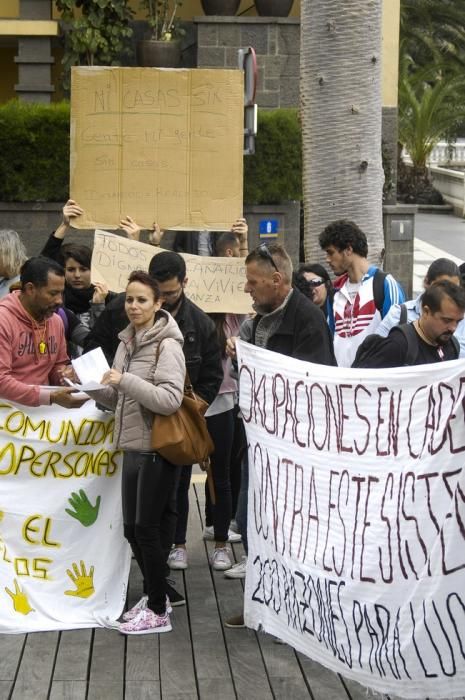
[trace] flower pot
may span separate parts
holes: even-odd
[[[181,45],[179,40],[164,41],[154,40],[140,40],[137,45],[137,61],[139,66],[144,67],[157,67],[176,68],[181,65]]]
[[[231,16],[235,16],[239,8],[240,0],[201,0],[202,9],[206,15]]]
[[[293,0],[255,0],[255,5],[258,15],[263,16],[284,17],[288,16],[292,8]]]

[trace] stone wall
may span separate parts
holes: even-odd
[[[58,226],[61,220],[61,210],[63,205],[58,203],[0,203],[0,229],[6,228],[16,230],[20,235],[30,256],[37,255],[43,247],[48,237]],[[249,248],[255,247],[264,240],[259,235],[260,222],[269,219],[277,219],[278,227],[278,235],[276,241],[285,245],[295,264],[299,261],[299,246],[300,202],[289,202],[284,204],[263,206],[249,205],[244,205],[244,212],[249,224]],[[94,230],[79,230],[70,228],[66,235],[66,242],[78,242],[92,247]],[[171,249],[174,238],[174,232],[167,232],[163,239],[163,247]],[[143,242],[147,242],[147,235],[144,231],[141,238]],[[122,231],[113,229],[112,233],[125,235]]]
[[[256,101],[260,108],[296,107],[299,103],[299,63],[300,41],[300,20],[295,18],[227,17],[194,17],[197,28],[197,68],[235,68],[238,64],[238,48],[254,47],[257,56],[258,78]]]
[[[392,274],[397,281],[403,286],[407,299],[412,299],[412,291],[414,252],[415,217],[417,210],[417,205],[400,205],[387,205],[383,207],[383,224],[385,240],[384,270]]]

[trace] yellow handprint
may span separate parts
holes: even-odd
[[[19,613],[26,615],[35,610],[30,606],[27,596],[20,588],[17,580],[14,579],[15,590],[14,594],[10,589],[6,587],[5,588],[6,593],[12,598],[14,610]]]
[[[87,574],[86,568],[84,562],[80,561],[81,572],[79,572],[78,564],[74,563],[72,565],[74,573],[68,568],[66,572],[72,582],[76,586],[76,590],[68,590],[64,592],[65,595],[74,596],[76,597],[87,598],[94,594],[95,591],[93,583],[94,566],[91,566],[89,573]]]

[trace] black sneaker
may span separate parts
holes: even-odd
[[[170,603],[172,607],[176,607],[185,605],[186,603],[185,597],[175,590],[176,589],[166,582],[166,593],[169,599]]]

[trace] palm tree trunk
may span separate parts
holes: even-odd
[[[321,261],[323,257],[318,242],[318,235],[329,222],[343,218],[355,221],[368,237],[370,261],[378,262],[384,245],[382,222],[382,194],[383,176],[381,150],[381,46],[382,0],[303,0],[301,4],[301,108],[303,151],[303,185],[305,216],[304,247],[306,261]]]

